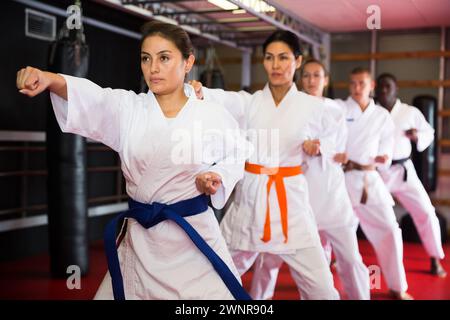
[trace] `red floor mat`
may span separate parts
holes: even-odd
[[[101,241],[92,246],[90,257],[90,270],[89,275],[81,279],[81,289],[68,290],[65,279],[51,279],[49,275],[49,256],[40,256],[14,261],[0,263],[0,299],[92,299],[106,271],[106,262]],[[409,287],[408,292],[413,295],[416,300],[450,300],[450,276],[444,279],[437,278],[429,274],[429,260],[421,244],[404,243],[404,259]],[[282,266],[278,280],[274,300],[292,300],[300,297],[286,265]],[[360,241],[360,248],[364,261],[368,265],[377,264],[373,249],[367,241]],[[378,300],[389,299],[384,279],[380,289],[372,289],[372,299]],[[251,280],[252,272],[248,271],[243,277],[244,287],[248,288]],[[335,285],[344,300],[345,296],[342,290],[342,286],[334,271]],[[442,262],[446,270],[450,272],[450,258],[447,258]],[[450,255],[450,244],[447,244],[444,248],[447,257]]]

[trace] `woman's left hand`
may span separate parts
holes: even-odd
[[[202,193],[206,194],[207,195],[214,195],[222,184],[222,180],[220,176],[217,174],[213,172],[206,172],[196,176],[196,180],[195,181],[197,189]]]
[[[203,100],[204,96],[203,97],[203,92],[202,88],[203,86],[201,82],[196,80],[193,80],[189,81],[189,83],[194,89],[196,96],[198,99]]]
[[[388,159],[389,161],[389,156],[387,155],[380,155],[375,157],[375,162],[378,163],[383,164],[387,163]]]
[[[316,156],[320,154],[320,140],[316,139],[312,140],[306,140],[303,144],[303,149],[306,154],[310,156]]]
[[[413,129],[406,130],[405,133],[406,137],[407,137],[412,141],[416,143],[417,143],[418,139],[418,133],[417,129],[413,128]]]
[[[336,153],[334,157],[333,158],[334,161],[341,164],[346,164],[348,161],[348,157],[346,153]]]

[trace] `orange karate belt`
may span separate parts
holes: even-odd
[[[275,182],[276,189],[281,218],[282,228],[285,239],[285,244],[288,240],[288,219],[286,191],[283,178],[298,175],[303,173],[301,166],[289,167],[279,167],[267,168],[263,166],[246,162],[245,167],[245,171],[255,174],[266,174],[269,178],[267,184],[267,196],[266,205],[267,205],[263,236],[260,240],[267,242],[271,240],[270,211],[269,196],[272,184]]]

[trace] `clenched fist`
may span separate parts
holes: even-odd
[[[67,87],[65,79],[60,75],[49,72],[42,71],[39,69],[28,66],[22,69],[17,72],[16,85],[20,93],[24,94],[30,97],[33,97],[48,89],[58,95],[67,100]]]
[[[389,156],[387,155],[380,155],[375,157],[375,162],[377,163],[384,164],[389,160]]]
[[[50,84],[50,80],[45,76],[44,72],[36,68],[31,67],[27,67],[18,71],[17,74],[16,85],[20,92],[30,97],[34,97],[43,91],[47,89]]]
[[[407,137],[412,141],[416,143],[417,143],[418,139],[418,133],[417,129],[413,128],[413,129],[406,130],[405,133],[406,137]]]
[[[336,153],[333,158],[335,162],[342,164],[346,164],[348,161],[348,157],[346,153]]]
[[[303,144],[303,146],[302,146],[305,153],[310,156],[316,156],[320,154],[320,141],[317,139],[313,139],[315,140],[306,140]]]
[[[195,181],[197,189],[202,193],[206,194],[207,195],[212,195],[216,193],[222,183],[221,177],[217,174],[212,172],[207,172],[200,174],[197,176]]]

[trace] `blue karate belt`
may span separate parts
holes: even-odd
[[[411,158],[409,157],[404,158],[395,160],[392,160],[391,166],[396,165],[400,165],[402,166],[404,170],[403,181],[407,181],[407,169],[405,165],[404,165],[406,161],[407,161]]]
[[[186,233],[197,247],[206,257],[211,263],[235,299],[240,300],[251,300],[251,298],[241,285],[234,275],[223,261],[211,248],[188,222],[183,217],[199,214],[207,210],[208,206],[208,197],[203,194],[194,198],[182,201],[169,205],[155,202],[151,204],[145,204],[129,199],[129,210],[121,213],[108,223],[104,235],[105,249],[108,262],[108,267],[112,281],[113,292],[115,300],[125,300],[123,281],[117,252],[116,237],[117,224],[124,218],[132,218],[139,222],[144,228],[148,229],[165,220],[171,220],[178,224]]]

